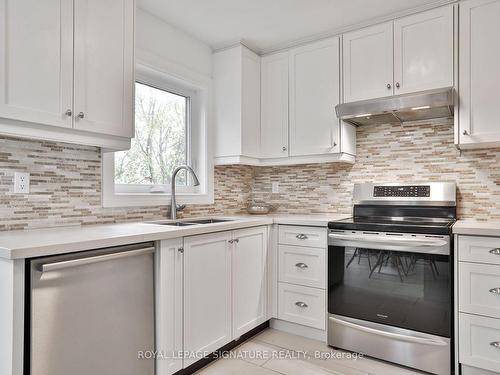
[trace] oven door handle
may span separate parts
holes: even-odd
[[[354,329],[375,335],[382,336],[402,341],[427,345],[442,346],[447,346],[448,344],[446,341],[437,339],[430,339],[394,333],[363,326],[357,324],[332,317],[328,318],[338,324]]]
[[[438,247],[447,245],[447,241],[440,239],[414,239],[404,238],[406,239],[386,237],[385,238],[377,237],[377,235],[355,236],[349,234],[335,233],[329,233],[328,235],[332,240],[339,239],[337,240],[364,242],[375,243],[388,244],[398,246],[426,247]]]

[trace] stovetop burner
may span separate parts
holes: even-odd
[[[391,217],[353,217],[329,223],[329,229],[350,230],[375,231],[406,233],[416,233],[441,235],[451,233],[451,229],[456,220],[455,219],[441,218]]]
[[[456,220],[456,188],[454,183],[432,183],[410,185],[386,184],[355,184],[353,197],[354,205],[352,218],[329,223],[329,229],[364,231],[434,234],[439,235],[451,234],[451,229]]]

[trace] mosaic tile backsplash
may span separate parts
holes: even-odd
[[[271,167],[259,168],[255,170],[253,190],[256,197],[262,195],[278,206],[278,212],[289,213],[336,213],[351,214],[353,183],[372,182],[411,182],[442,181],[457,182],[457,209],[459,218],[475,218],[479,220],[500,219],[500,149],[458,151],[453,144],[453,125],[451,120],[429,124],[396,125],[392,124],[361,127],[357,129],[357,156],[355,165],[337,164],[320,164],[279,168]],[[278,181],[280,188],[280,194],[270,194],[272,181]]]
[[[241,214],[250,199],[263,199],[276,205],[279,213],[350,213],[353,183],[366,181],[385,182],[456,181],[458,188],[458,211],[461,218],[500,219],[500,149],[479,150],[459,152],[453,145],[453,125],[450,121],[430,124],[361,126],[357,132],[357,162],[353,165],[329,163],[278,167],[219,166],[215,168],[215,201],[213,205],[191,205],[185,210],[184,216],[231,214]],[[0,137],[0,230],[7,230],[64,225],[92,224],[162,219],[167,215],[167,206],[136,208],[101,208],[101,161],[99,148],[68,144]],[[31,174],[31,193],[27,195],[13,194],[13,175],[15,171],[25,171]],[[280,194],[270,194],[273,180],[279,183]]]

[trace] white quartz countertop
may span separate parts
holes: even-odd
[[[458,220],[453,227],[453,234],[469,235],[492,236],[500,236],[500,220],[492,220],[482,221],[470,219],[465,219],[463,220]]]
[[[149,241],[154,241],[243,228],[263,225],[278,224],[316,226],[326,226],[329,221],[333,221],[348,217],[348,215],[264,215],[262,216],[225,216],[220,218],[232,219],[226,222],[179,227],[146,223],[131,223],[96,225],[61,227],[10,231],[0,232],[0,258],[13,259],[27,258],[66,253]],[[198,218],[188,218],[184,221],[194,220]]]

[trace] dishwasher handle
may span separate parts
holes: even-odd
[[[155,247],[148,247],[135,250],[126,251],[94,256],[85,258],[81,258],[69,260],[55,262],[42,264],[39,265],[39,271],[43,272],[48,272],[79,266],[97,263],[107,261],[142,255],[143,255],[155,252]]]

